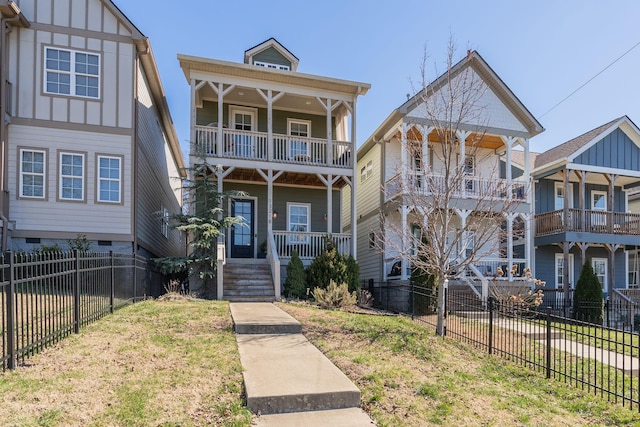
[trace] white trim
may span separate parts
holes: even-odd
[[[558,260],[563,260],[563,269],[564,267],[564,253],[555,253],[554,262],[554,280],[556,289],[560,289],[561,287],[558,281],[559,276],[558,271]],[[569,254],[569,284],[575,289],[574,272],[575,268],[574,259],[574,254]]]
[[[638,264],[640,253],[637,249],[632,251],[625,251],[626,257],[625,256],[626,280],[626,289],[636,289],[640,288],[639,273],[640,269]],[[635,278],[635,283],[632,288],[630,279],[629,281],[629,276],[633,271]],[[630,257],[635,257],[635,268],[630,267]]]
[[[304,140],[299,141],[295,141],[295,136],[306,138],[311,138],[311,126],[312,122],[308,120],[299,119],[291,118],[287,118],[287,135],[289,136],[288,141],[288,147],[287,151],[290,158],[294,158],[298,156],[310,157],[309,148],[309,142]],[[291,130],[291,124],[299,124],[307,126],[307,135],[292,135]],[[300,150],[293,151],[295,143],[299,143],[301,147],[304,147],[304,153],[301,148]]]
[[[168,239],[169,231],[169,210],[163,206],[162,210],[161,227],[161,232],[164,237]]]
[[[85,199],[86,162],[86,157],[84,153],[71,152],[67,152],[61,151],[58,157],[59,164],[58,187],[58,196],[59,200],[70,201],[84,201]],[[82,173],[80,176],[71,174],[63,174],[63,156],[81,157],[82,161]],[[69,178],[73,180],[80,179],[81,181],[81,198],[69,197],[64,197],[63,194],[64,187],[63,186],[63,181],[65,178]]]
[[[608,292],[608,259],[606,258],[595,258],[595,257],[591,259],[592,266],[594,271],[594,273],[597,277],[596,269],[595,268],[595,264],[597,261],[601,261],[605,263],[604,264],[605,270],[604,268],[603,282],[601,282],[603,292]]]
[[[253,60],[253,65],[258,66],[265,67],[265,68],[281,70],[286,71],[291,71],[291,70],[290,66],[272,63],[261,61],[257,61]]]
[[[560,210],[564,208],[557,208],[557,189],[560,188],[564,194],[564,183],[560,181],[554,181],[554,195],[553,199],[554,205],[554,210]],[[572,182],[569,182],[569,195],[564,195],[564,203],[568,203],[568,207],[569,209],[573,208],[573,186]]]
[[[101,55],[96,52],[83,51],[51,46],[44,47],[44,57],[42,58],[43,68],[43,93],[47,94],[78,97],[97,100],[101,99],[101,87],[102,81],[101,76],[102,72],[101,67]],[[54,69],[48,69],[47,64],[48,60],[47,56],[49,51],[68,52],[70,57],[70,71]],[[69,75],[69,93],[57,92],[48,90],[48,81],[47,77],[49,72],[59,75]],[[82,73],[77,71],[78,65],[76,58],[77,54],[89,55],[97,58],[98,62],[97,66],[98,70],[97,75],[88,72]],[[76,84],[79,77],[97,78],[97,96],[78,94]]]
[[[40,150],[21,148],[19,151],[19,198],[38,199],[46,200],[47,190],[47,152],[44,150]],[[43,173],[23,172],[23,155],[25,152],[36,153],[41,153],[43,156]],[[42,176],[42,187],[43,189],[42,196],[33,196],[25,195],[23,189],[24,179],[24,174],[32,176]]]
[[[360,179],[361,183],[364,183],[368,178],[372,176],[372,160],[369,160],[360,170]]]
[[[257,127],[258,108],[246,107],[245,106],[229,105],[229,115],[228,119],[229,123],[229,129],[235,130],[235,118],[234,116],[236,113],[247,114],[252,116],[251,128],[250,131],[256,131]]]
[[[606,191],[598,190],[591,190],[590,199],[590,206],[591,210],[598,211],[607,212],[608,208],[607,203],[608,205],[608,195]],[[604,203],[604,208],[596,208],[594,205],[594,196],[596,195],[605,196],[603,197]]]
[[[311,232],[311,203],[287,202],[286,223],[286,229],[288,232],[291,231],[291,224],[290,220],[292,207],[302,207],[306,208],[307,212],[307,217],[306,230],[301,232],[307,233]],[[294,236],[288,236],[288,243],[308,243],[308,236],[305,236],[300,239]],[[295,231],[300,231],[299,229]]]

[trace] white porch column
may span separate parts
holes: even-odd
[[[533,242],[532,229],[531,224],[532,218],[532,214],[524,214],[520,217],[523,219],[525,230],[524,229],[525,246],[524,244],[525,252],[525,259],[526,261],[525,268],[530,268],[528,269],[533,270],[532,266],[533,262],[531,259],[532,250],[531,252],[531,242]]]
[[[409,127],[409,124],[403,122],[400,129],[401,133],[401,164],[400,171],[401,177],[402,193],[408,192],[408,176],[409,172],[408,157],[408,146],[407,135]]]
[[[356,127],[356,110],[357,94],[353,99],[353,103],[351,109],[352,118],[351,125],[351,139],[350,143],[352,168],[351,187],[351,229],[352,233],[351,242],[352,247],[351,250],[351,254],[357,261],[357,205],[356,201],[357,191],[356,181],[357,173]],[[345,105],[349,108],[348,104]]]
[[[332,104],[332,100],[328,98],[325,106],[326,110],[326,117],[327,125],[326,123],[327,145],[327,164],[330,168],[333,164],[333,149],[332,126],[331,120]],[[355,147],[355,140],[353,140],[354,145]]]
[[[224,87],[223,83],[219,83],[217,92],[218,96],[218,118],[217,143],[216,152],[220,158],[223,154],[223,120],[224,98]],[[231,117],[230,120],[234,120]]]
[[[400,210],[401,216],[402,242],[401,259],[401,280],[405,280],[409,279],[406,273],[409,267],[409,261],[408,257],[409,249],[409,238],[408,219],[409,207],[403,204]]]
[[[507,278],[512,281],[513,278],[512,270],[513,266],[513,224],[516,214],[512,213],[506,213],[505,215],[507,223],[507,263],[508,267]]]
[[[191,79],[190,84],[190,95],[191,99],[190,108],[190,144],[194,144],[196,141],[196,128],[195,130],[196,122],[196,83],[195,79]],[[192,152],[192,148],[190,145],[190,152]]]
[[[460,193],[462,197],[466,197],[466,184],[465,180],[466,156],[466,138],[472,133],[461,131],[456,131],[456,138],[458,139],[459,145],[460,157],[458,167],[462,173],[460,174],[463,179],[460,180]]]
[[[524,154],[524,174],[525,182],[531,182],[530,177],[530,152],[529,143],[528,139],[523,138]],[[529,188],[525,189],[527,195],[526,202],[531,203],[533,196],[533,185],[529,185]]]
[[[510,138],[507,144],[506,155],[506,171],[507,189],[508,187],[507,196],[508,201],[513,199],[513,191],[512,172],[511,167],[512,169],[512,145],[514,139]]]
[[[272,162],[274,158],[273,126],[273,103],[282,97],[286,93],[280,92],[274,96],[271,89],[267,90],[267,94],[264,93],[262,89],[256,88],[256,90],[261,97],[267,102],[267,159]]]
[[[226,258],[226,254],[221,254],[220,248],[218,250],[217,269],[216,280],[217,278],[216,288],[217,292],[216,293],[218,300],[222,300],[224,296],[224,281],[223,274],[224,258]],[[224,173],[222,169],[218,169],[216,172],[217,176],[217,188],[218,194],[222,194],[223,190],[223,185]],[[218,236],[218,248],[222,247],[226,253],[224,237],[221,233]],[[219,208],[222,210],[223,208],[223,200],[221,199],[219,203]],[[218,216],[220,222],[222,220],[223,212],[221,211]],[[220,260],[220,255],[224,255],[223,260]]]

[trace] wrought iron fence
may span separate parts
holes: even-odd
[[[547,378],[554,378],[640,411],[640,336],[626,327],[626,323],[617,323],[613,320],[621,317],[614,312],[631,308],[621,302],[610,302],[599,308],[604,317],[575,319],[564,315],[564,307],[574,307],[563,301],[562,307],[542,306],[535,307],[529,303],[508,300],[500,301],[492,297],[485,303],[472,292],[459,289],[445,290],[445,335],[466,343],[524,366],[544,373]],[[372,293],[376,307],[408,315],[421,324],[435,329],[437,324],[437,296],[434,290],[414,285],[389,282],[377,283],[370,282],[362,285]]]
[[[145,258],[132,254],[85,252],[63,252],[17,253],[8,252],[0,256],[0,330],[2,337],[2,370],[11,369],[29,357],[72,333],[78,333],[80,328],[102,317],[127,304],[160,294],[162,290],[162,275],[153,269]]]

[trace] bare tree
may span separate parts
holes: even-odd
[[[508,137],[488,133],[489,114],[486,95],[489,89],[478,73],[464,62],[473,60],[469,51],[467,59],[454,64],[455,45],[450,41],[445,72],[432,82],[427,80],[426,55],[421,69],[422,81],[402,125],[400,167],[393,183],[385,188],[387,199],[396,202],[392,205],[399,214],[390,215],[387,204],[387,216],[382,215],[385,250],[394,250],[407,266],[435,276],[438,290],[438,315],[437,334],[444,334],[444,288],[447,280],[470,274],[480,277],[487,276],[488,271],[479,271],[476,262],[484,257],[506,256],[515,233],[513,223],[518,216],[517,209],[528,189],[500,177],[500,157],[496,152],[506,145]],[[510,277],[513,271],[510,264],[504,275]],[[493,275],[501,274],[494,268]]]

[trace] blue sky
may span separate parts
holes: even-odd
[[[640,45],[633,50],[552,111],[547,111],[622,55],[640,41],[640,0],[540,0],[536,1],[500,0],[442,0],[374,1],[336,0],[311,1],[261,0],[228,1],[212,0],[114,0],[118,6],[151,41],[183,151],[188,152],[189,124],[189,87],[176,58],[178,53],[242,63],[245,50],[273,36],[300,59],[299,72],[371,83],[372,89],[358,101],[357,144],[362,144],[381,122],[413,92],[411,81],[419,81],[421,60],[425,47],[429,56],[428,72],[435,78],[435,65],[442,72],[450,35],[457,46],[456,59],[462,58],[467,49],[476,49],[547,130],[530,141],[531,151],[542,152],[622,115],[627,115],[640,127]]]

